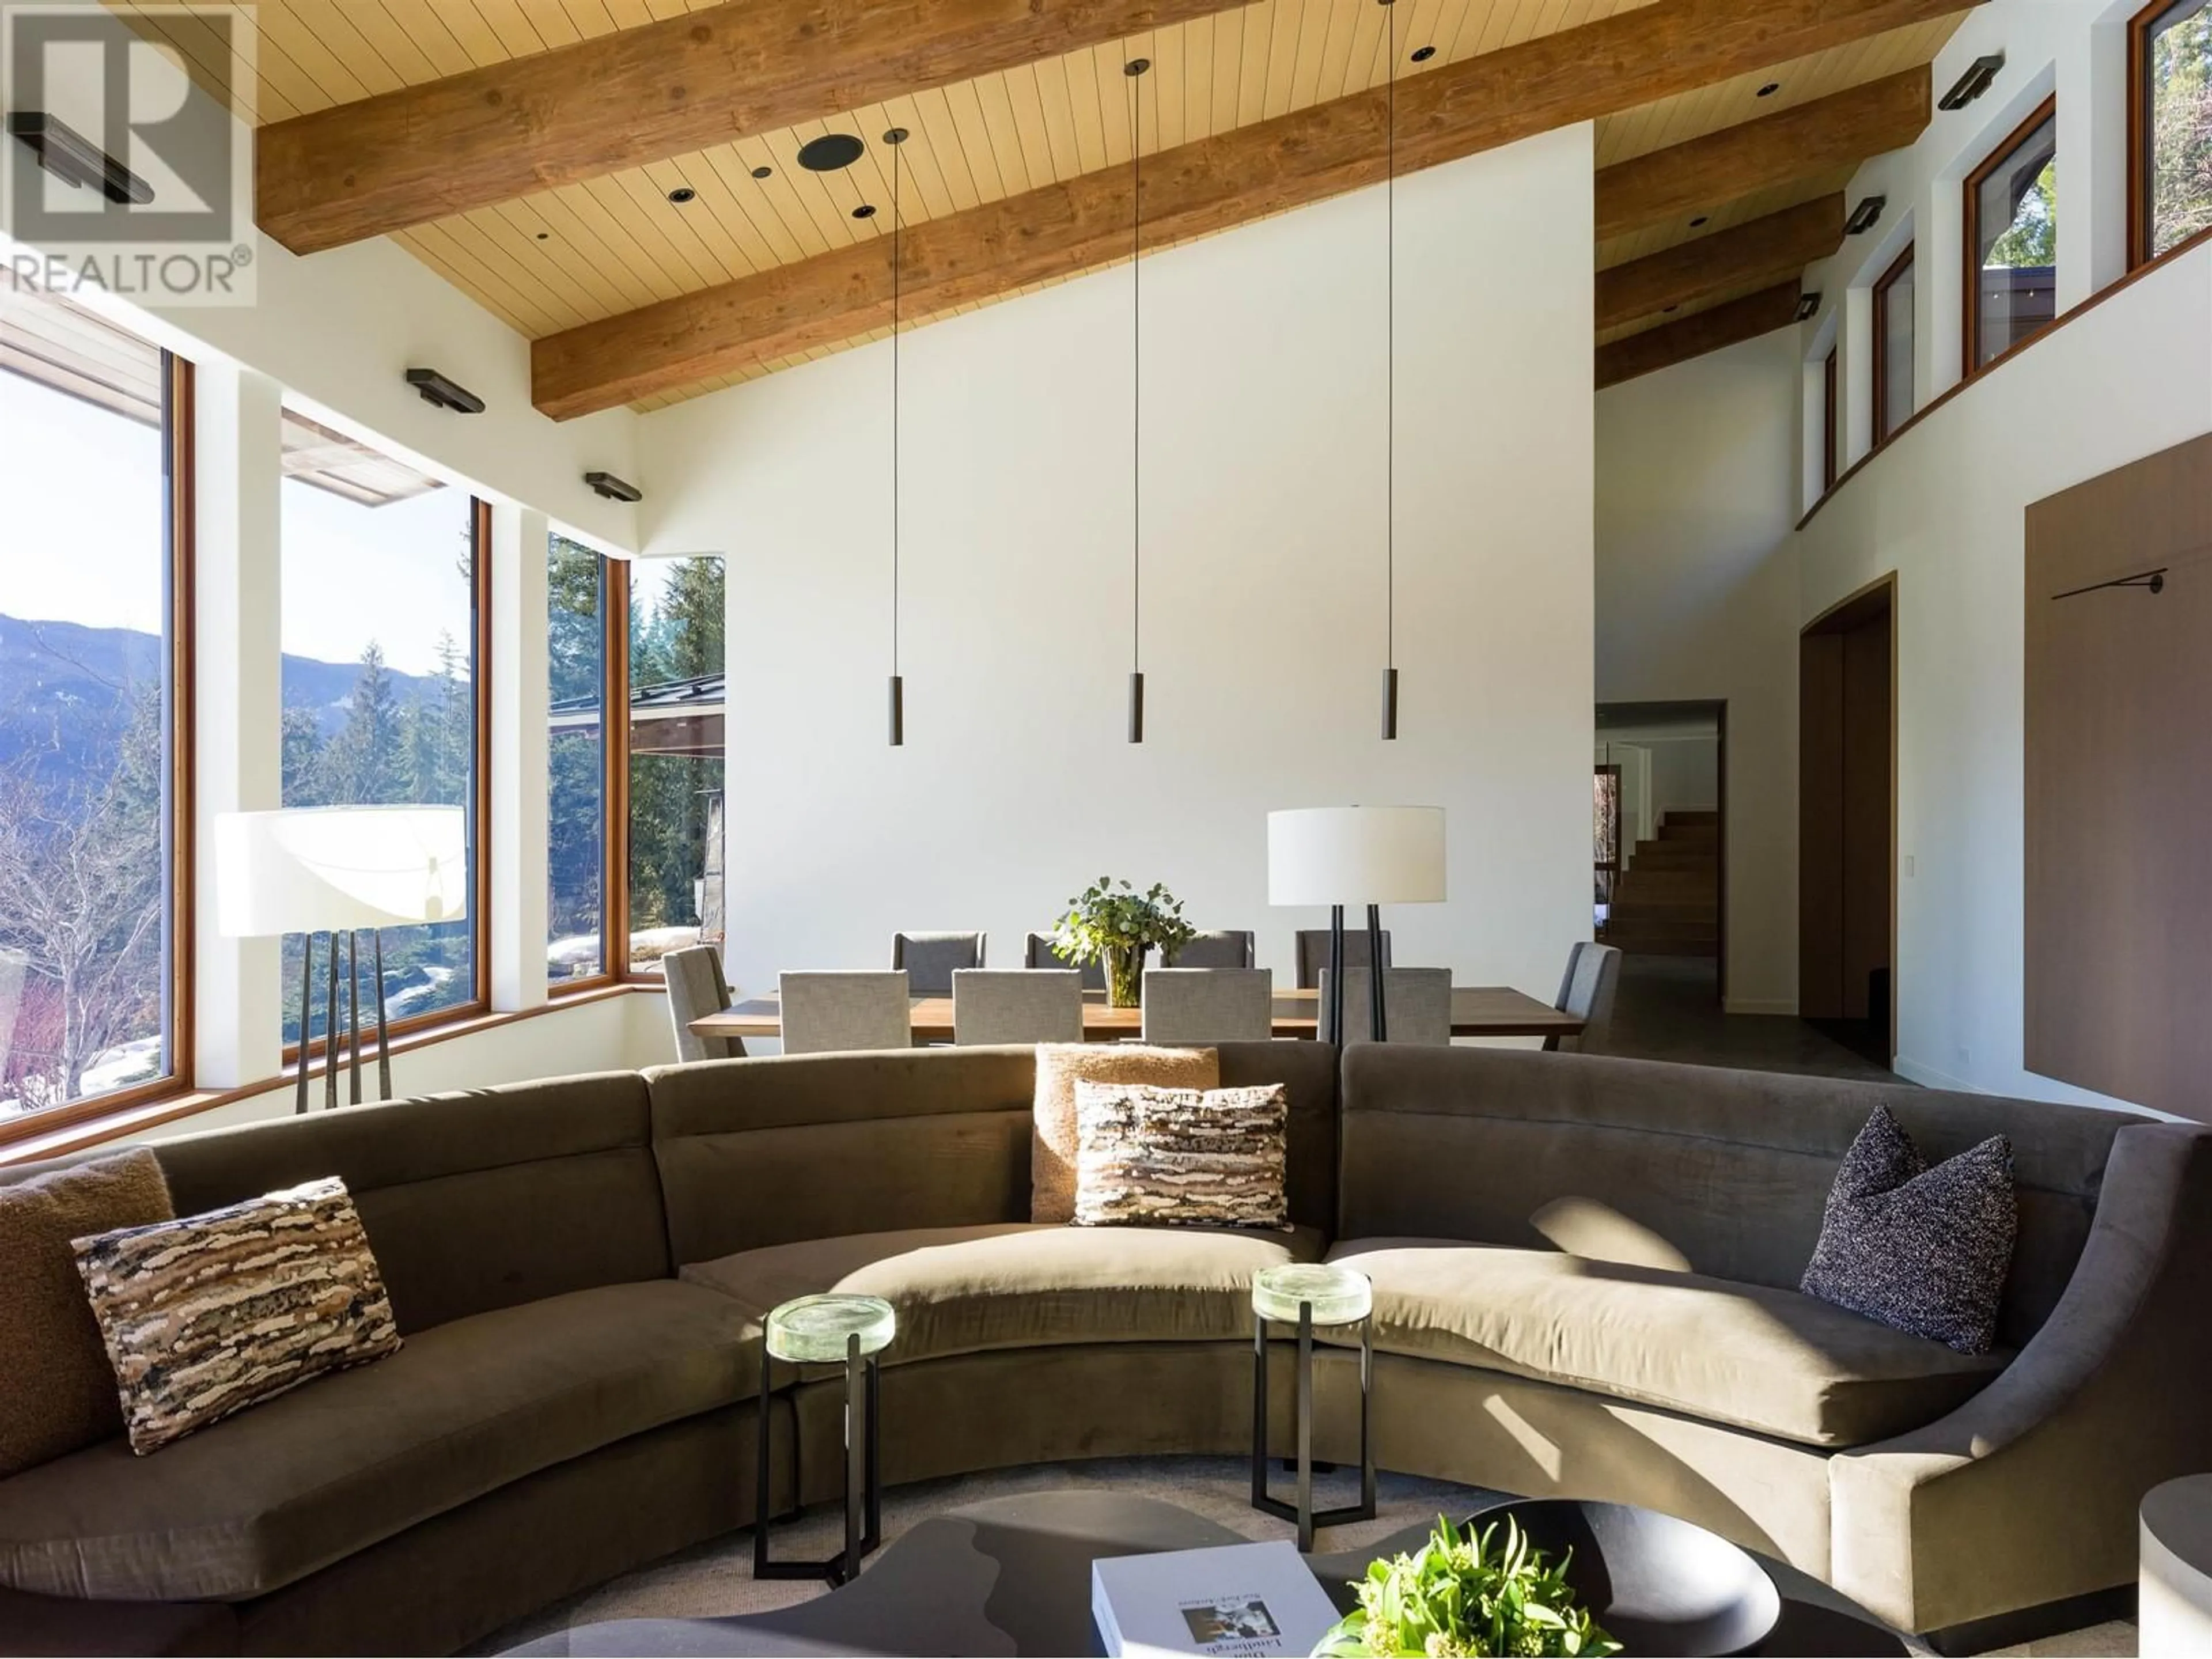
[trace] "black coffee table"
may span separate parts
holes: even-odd
[[[1248,1543],[1249,1538],[1175,1505],[1155,1499],[1080,1490],[976,1503],[917,1524],[889,1546],[855,1582],[808,1602],[774,1612],[713,1618],[618,1620],[576,1627],[510,1650],[518,1655],[617,1659],[622,1656],[917,1655],[1098,1655],[1102,1650],[1090,1612],[1091,1562],[1105,1557]],[[1759,1652],[1774,1655],[1863,1656],[1908,1654],[1903,1641],[1823,1585],[1784,1564],[1761,1558],[1784,1596],[1783,1618]],[[1310,1566],[1341,1607],[1352,1604],[1348,1585],[1376,1557],[1418,1548],[1431,1530],[1425,1522],[1358,1551],[1308,1557]]]

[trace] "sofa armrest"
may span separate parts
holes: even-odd
[[[1923,1632],[2127,1583],[2136,1571],[2136,1509],[2144,1492],[2166,1479],[2212,1466],[2212,1418],[2200,1394],[2212,1350],[2212,1130],[2160,1123],[2125,1128],[2115,1138],[2091,1232],[2069,1283],[2049,1319],[1997,1380],[1955,1411],[1920,1430],[1831,1459],[1832,1583],[1895,1626]]]

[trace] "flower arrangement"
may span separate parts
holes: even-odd
[[[1572,1553],[1554,1564],[1507,1517],[1501,1539],[1497,1523],[1479,1531],[1470,1523],[1464,1536],[1441,1517],[1429,1542],[1417,1554],[1374,1562],[1357,1588],[1360,1606],[1333,1628],[1314,1653],[1329,1659],[1461,1659],[1467,1656],[1528,1656],[1531,1658],[1600,1659],[1620,1652],[1620,1645],[1594,1623],[1588,1610],[1578,1607],[1565,1575]]]
[[[1106,969],[1109,1002],[1116,1008],[1139,1006],[1143,961],[1148,951],[1158,947],[1169,963],[1196,932],[1182,917],[1182,903],[1158,883],[1141,893],[1127,881],[1103,877],[1071,901],[1053,936],[1054,949],[1064,959],[1081,963],[1102,962]]]

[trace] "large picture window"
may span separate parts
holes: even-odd
[[[1879,447],[1911,419],[1915,409],[1915,249],[1910,245],[1875,286],[1874,295],[1875,442]]]
[[[2159,0],[2136,18],[2132,36],[2131,83],[2132,145],[2130,212],[2133,263],[2142,264],[2212,230],[2212,0]]]
[[[617,623],[625,611],[625,567],[556,532],[549,539],[548,594],[550,725],[549,745],[548,974],[554,990],[573,989],[614,977],[620,964],[609,941],[623,938],[623,884],[611,876],[622,866],[619,844],[626,821],[621,801],[625,780],[616,764],[621,748],[611,734],[605,711],[622,705],[626,639]]]
[[[189,641],[182,619],[190,587],[190,367],[66,301],[21,286],[0,271],[0,1139],[27,1114],[49,1124],[76,1109],[103,1110],[178,1088],[189,1067],[188,898],[181,734],[188,730]]]
[[[459,806],[467,811],[476,893],[465,920],[381,931],[385,1002],[396,1030],[488,1007],[488,963],[481,944],[484,914],[481,672],[488,609],[482,506],[466,494],[293,410],[284,415],[282,500],[282,803],[286,807],[416,805]],[[321,997],[300,1008],[301,936],[283,940],[284,1024],[288,1047],[306,1037],[319,1046],[327,1009]],[[358,961],[362,1007],[376,996],[369,954]]]
[[[715,556],[634,562],[629,567],[629,972],[650,977],[668,950],[722,939],[722,841],[725,730],[724,562]]]
[[[1966,184],[1966,373],[1972,374],[2047,325],[2056,317],[2055,271],[2057,233],[2057,124],[2055,100],[2046,102],[1970,176]]]

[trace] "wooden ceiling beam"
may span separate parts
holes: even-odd
[[[1746,297],[1600,347],[1596,354],[1595,386],[1601,390],[1787,326],[1796,321],[1802,285],[1793,279]]]
[[[257,219],[262,229],[295,253],[313,252],[754,134],[770,131],[1234,9],[1249,0],[731,0],[726,3],[262,126],[257,138]]]
[[[1408,77],[1398,85],[1397,155],[1401,172],[1423,168],[1956,11],[1957,0],[1656,0],[1654,3]],[[550,336],[533,344],[533,400],[544,413],[565,419],[860,337],[891,321],[890,239],[879,239]],[[1384,176],[1386,92],[1379,88],[1166,150],[1146,161],[1142,216],[1146,247],[1164,246],[1377,182]],[[901,274],[908,317],[924,317],[1113,262],[1128,252],[1132,206],[1128,174],[1116,167],[915,225],[906,231]]]
[[[1595,323],[1601,331],[1662,315],[1670,309],[1702,304],[1759,283],[1799,275],[1806,266],[1832,255],[1844,239],[1845,199],[1840,192],[1685,243],[1596,274]]]
[[[1596,179],[1596,234],[1600,242],[1662,224],[1680,222],[1762,190],[1826,173],[1914,143],[1933,118],[1931,70],[1925,64],[1823,99],[1604,168]]]

